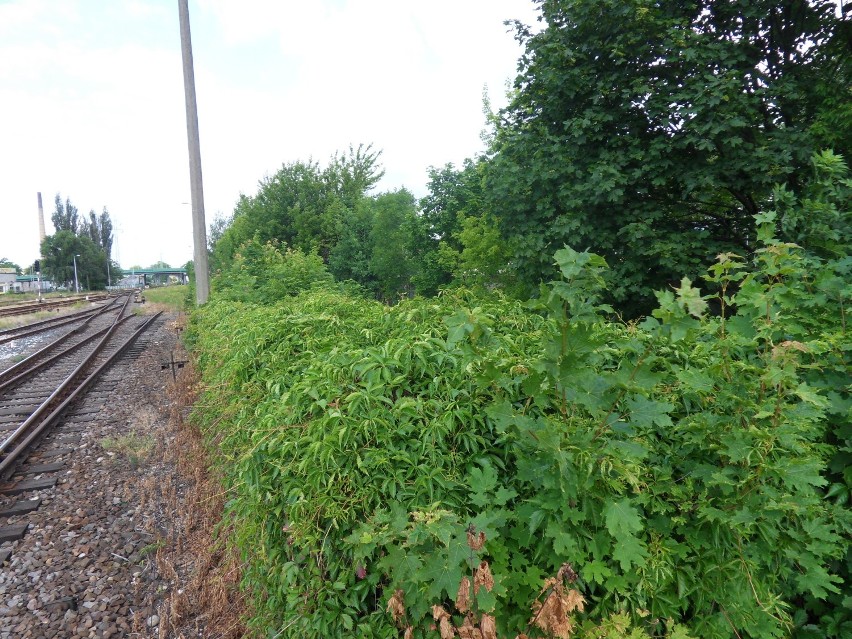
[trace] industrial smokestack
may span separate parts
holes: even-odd
[[[39,225],[40,242],[40,246],[44,241],[46,236],[45,227],[44,216],[41,191],[37,193],[38,203]]]

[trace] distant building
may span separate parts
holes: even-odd
[[[114,289],[126,289],[145,288],[145,275],[140,273],[135,273],[129,275],[125,274],[125,276],[111,287]]]
[[[17,274],[14,268],[5,268],[0,268],[0,293],[12,292],[16,290],[16,284]]]
[[[39,288],[39,279],[37,275],[22,275],[16,277],[16,292],[38,292]],[[54,289],[51,281],[41,280],[41,291],[46,292]]]
[[[17,275],[15,269],[7,268],[0,268],[0,294],[10,293],[39,292],[39,279],[37,275]],[[54,291],[55,287],[54,283],[43,278],[40,283],[42,292]]]

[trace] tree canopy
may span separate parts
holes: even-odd
[[[728,250],[748,255],[754,245],[753,216],[769,207],[774,185],[785,182],[795,192],[801,173],[815,152],[827,146],[842,154],[850,148],[850,24],[827,0],[753,0],[731,3],[708,0],[648,2],[644,0],[538,0],[545,28],[538,33],[516,23],[517,39],[525,46],[511,102],[499,115],[488,180],[490,199],[505,239],[511,243],[513,265],[530,285],[546,277],[554,250],[566,243],[597,251],[611,264],[612,294],[626,307],[641,310],[651,291],[686,273],[696,275],[712,256]]]
[[[261,180],[257,193],[252,196],[241,195],[232,218],[216,227],[217,240],[213,249],[212,261],[214,269],[223,269],[229,266],[240,245],[255,239],[260,242],[277,241],[306,252],[317,251],[326,261],[331,250],[340,238],[343,218],[369,190],[373,188],[383,175],[379,162],[380,152],[372,150],[371,146],[360,145],[356,148],[350,147],[347,153],[337,153],[324,169],[314,160],[292,162],[285,165],[276,173]]]
[[[102,289],[106,287],[108,280],[106,269],[110,268],[110,277],[116,282],[121,276],[121,271],[116,265],[109,263],[102,249],[86,236],[78,236],[67,230],[62,230],[51,236],[47,236],[41,246],[42,256],[42,271],[47,279],[51,280],[58,285],[66,285],[69,289],[74,287],[74,264],[76,260],[77,280],[81,290]]]
[[[92,208],[87,215],[81,218],[75,205],[67,197],[64,201],[58,192],[55,197],[55,209],[51,217],[56,233],[46,237],[41,246],[42,270],[46,278],[71,288],[74,282],[74,257],[76,257],[78,282],[81,289],[103,289],[112,281],[117,281],[123,276],[120,267],[111,261],[111,251],[113,243],[113,225],[106,206],[99,215]]]

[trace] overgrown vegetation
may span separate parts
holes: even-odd
[[[488,152],[478,159],[429,171],[428,195],[418,202],[406,189],[371,195],[382,173],[370,147],[335,156],[324,169],[312,162],[284,165],[215,230],[213,300],[193,315],[189,338],[202,372],[202,391],[193,415],[216,454],[229,500],[226,515],[254,609],[248,625],[257,636],[296,637],[586,638],[837,639],[852,634],[850,535],[852,531],[852,399],[849,395],[850,175],[842,155],[850,149],[848,14],[829,1],[745,3],[540,0],[544,30],[514,25],[526,49],[508,108],[489,116]]]
[[[495,619],[497,636],[566,636],[568,625],[580,636],[605,636],[607,624],[633,623],[637,636],[754,637],[840,637],[851,629],[841,576],[848,576],[849,410],[845,306],[849,296],[849,259],[826,261],[774,239],[775,213],[758,218],[763,243],[753,267],[732,253],[722,254],[705,278],[720,293],[704,296],[688,281],[658,295],[659,308],[640,325],[609,322],[610,308],[600,305],[606,262],[593,254],[564,249],[555,255],[563,279],[545,288],[533,309],[499,296],[482,297],[459,290],[434,299],[405,301],[393,308],[322,288],[264,307],[214,301],[195,317],[193,336],[207,389],[195,411],[224,460],[237,545],[246,561],[244,584],[255,596],[254,628],[288,637],[342,636],[357,628],[361,636],[428,636],[436,605],[459,612],[460,583],[485,561],[495,583],[475,596],[480,621]],[[531,624],[533,602],[566,562],[577,575],[573,587],[583,600],[557,632]],[[397,591],[404,593],[396,622],[385,610]],[[447,615],[445,622],[462,631],[466,617]],[[468,542],[468,532],[484,535],[477,551]]]
[[[550,278],[549,255],[566,242],[598,252],[611,263],[610,296],[630,316],[651,311],[654,290],[685,275],[696,279],[719,253],[732,251],[749,257],[755,244],[754,215],[774,209],[773,189],[779,182],[798,194],[812,154],[828,147],[849,158],[852,127],[849,86],[852,80],[850,13],[833,0],[752,0],[724,3],[708,0],[648,2],[644,0],[538,0],[544,28],[538,31],[517,23],[516,39],[525,46],[509,107],[500,112],[487,170],[487,194],[503,238],[511,248],[513,268],[528,286]]]
[[[525,47],[507,108],[488,114],[487,148],[480,157],[430,169],[426,195],[418,200],[402,188],[374,194],[382,174],[380,153],[362,146],[332,157],[324,168],[312,161],[290,163],[262,181],[255,195],[242,197],[230,219],[220,220],[215,227],[212,265],[224,272],[244,244],[254,239],[319,255],[337,280],[354,280],[378,299],[393,301],[405,294],[432,295],[451,282],[502,290],[520,298],[535,297],[540,283],[550,279],[550,257],[565,243],[600,254],[609,262],[607,297],[627,319],[645,315],[655,306],[653,291],[687,276],[695,280],[725,251],[752,258],[756,237],[753,216],[779,208],[778,196],[800,199],[810,182],[810,158],[826,148],[847,159],[852,148],[850,12],[832,0],[751,0],[725,4],[706,0],[650,2],[643,0],[534,0],[540,8],[541,30],[515,23],[515,38]],[[795,225],[782,225],[780,238],[797,242]]]
[[[146,299],[147,312],[150,311],[152,306],[158,310],[166,310],[172,312],[180,312],[186,310],[189,293],[187,285],[171,285],[147,289],[143,292]]]

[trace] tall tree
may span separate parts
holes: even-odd
[[[502,237],[483,188],[486,173],[490,165],[483,157],[476,160],[466,159],[461,169],[457,169],[450,163],[439,169],[431,168],[429,172],[428,195],[421,200],[423,215],[433,237],[438,239],[437,260],[444,272],[467,285],[483,284],[490,287],[497,286],[514,291],[515,285],[510,266],[511,256]]]
[[[370,198],[362,198],[352,209],[345,212],[340,238],[330,253],[328,262],[329,270],[337,281],[353,280],[374,294],[379,294],[378,282],[370,268],[370,260],[372,253],[372,234],[374,211],[374,200]]]
[[[436,238],[450,244],[455,248],[460,248],[456,236],[460,230],[460,216],[481,215],[485,206],[482,196],[482,182],[480,170],[481,162],[477,163],[470,159],[465,159],[462,169],[457,169],[451,162],[440,168],[430,167],[428,171],[429,180],[427,184],[428,194],[419,201],[423,216]]]
[[[105,206],[98,217],[98,227],[99,243],[107,257],[111,259],[111,252],[114,240],[113,231],[113,225],[108,210]]]
[[[369,272],[375,277],[380,295],[387,302],[397,301],[399,296],[413,293],[412,279],[418,272],[418,265],[415,248],[419,239],[416,202],[412,194],[404,188],[375,197],[373,204],[373,220],[370,236],[371,251],[369,261]]]
[[[80,227],[80,235],[88,237],[97,245],[101,245],[99,225],[97,215],[94,210],[90,210],[87,218],[83,218]]]
[[[334,155],[325,169],[313,160],[286,163],[278,172],[261,180],[257,193],[252,196],[241,195],[227,228],[219,229],[219,238],[214,246],[212,260],[216,269],[226,269],[241,244],[254,240],[263,244],[269,241],[284,242],[288,247],[301,249],[305,253],[317,252],[326,261],[341,235],[344,217],[377,182],[383,174],[378,162],[380,153],[362,145],[357,148],[350,147],[348,153]]]
[[[78,234],[79,226],[78,208],[71,203],[70,198],[66,198],[65,203],[58,192],[55,197],[55,209],[51,217],[51,220],[56,231],[69,231],[74,234]]]
[[[380,163],[381,151],[374,151],[371,145],[360,144],[356,149],[351,144],[347,153],[335,153],[323,174],[324,178],[347,208],[352,208],[363,196],[374,188],[384,175],[384,171]]]
[[[61,230],[54,234],[46,237],[41,246],[41,253],[44,257],[42,261],[42,270],[46,278],[60,284],[72,287],[74,282],[74,265],[76,261],[77,279],[81,289],[103,289],[107,283],[107,269],[112,267],[101,247],[97,245],[87,236],[78,236],[68,230]],[[114,277],[116,271],[111,271]]]
[[[745,0],[737,3],[714,0],[537,0],[546,29],[536,33],[518,23],[516,36],[525,46],[511,104],[501,112],[488,180],[491,203],[513,253],[513,264],[529,283],[550,278],[553,251],[566,243],[603,254],[610,261],[614,296],[630,311],[642,311],[651,290],[685,274],[698,274],[708,258],[724,250],[747,254],[754,245],[753,215],[768,206],[774,184],[785,183],[795,190],[799,173],[819,147],[831,144],[840,154],[849,151],[850,18],[828,0]]]

